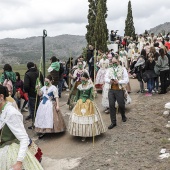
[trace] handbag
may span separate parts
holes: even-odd
[[[132,100],[130,96],[127,91],[128,90],[124,90],[124,96],[125,104],[129,104],[133,101]]]
[[[145,83],[148,82],[149,78],[149,76],[147,72],[145,72],[142,74],[142,78]]]
[[[160,75],[160,70],[159,66],[155,65],[154,68],[155,73],[158,75]]]

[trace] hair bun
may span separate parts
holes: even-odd
[[[5,85],[4,87],[5,91],[4,95],[5,99],[7,97],[9,97],[9,92],[7,87]]]

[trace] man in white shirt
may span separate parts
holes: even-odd
[[[115,105],[116,101],[117,101],[122,118],[122,121],[125,122],[126,122],[127,119],[125,115],[125,105],[124,94],[124,90],[126,85],[129,81],[128,74],[126,68],[121,66],[116,58],[113,58],[112,60],[113,66],[107,70],[105,78],[105,82],[110,84],[110,89],[108,95],[109,101],[110,115],[111,121],[111,125],[107,128],[110,129],[111,129],[116,126],[116,110]]]

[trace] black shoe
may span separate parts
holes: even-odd
[[[124,116],[122,119],[123,122],[126,122],[127,120],[126,116],[125,118]]]
[[[31,118],[30,114],[29,116],[27,116],[25,120],[27,120],[31,119]]]
[[[114,128],[117,124],[116,123],[112,123],[112,124],[108,126],[108,129],[110,129]]]
[[[28,129],[32,129],[31,130],[35,128],[34,126],[29,126]]]
[[[161,91],[157,94],[166,94],[166,92],[163,92]]]
[[[38,138],[41,139],[46,135],[44,134],[40,134]]]

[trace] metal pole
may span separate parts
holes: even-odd
[[[43,42],[43,75],[45,79],[45,38],[47,35],[47,31],[45,30],[43,30],[43,38],[42,36]]]

